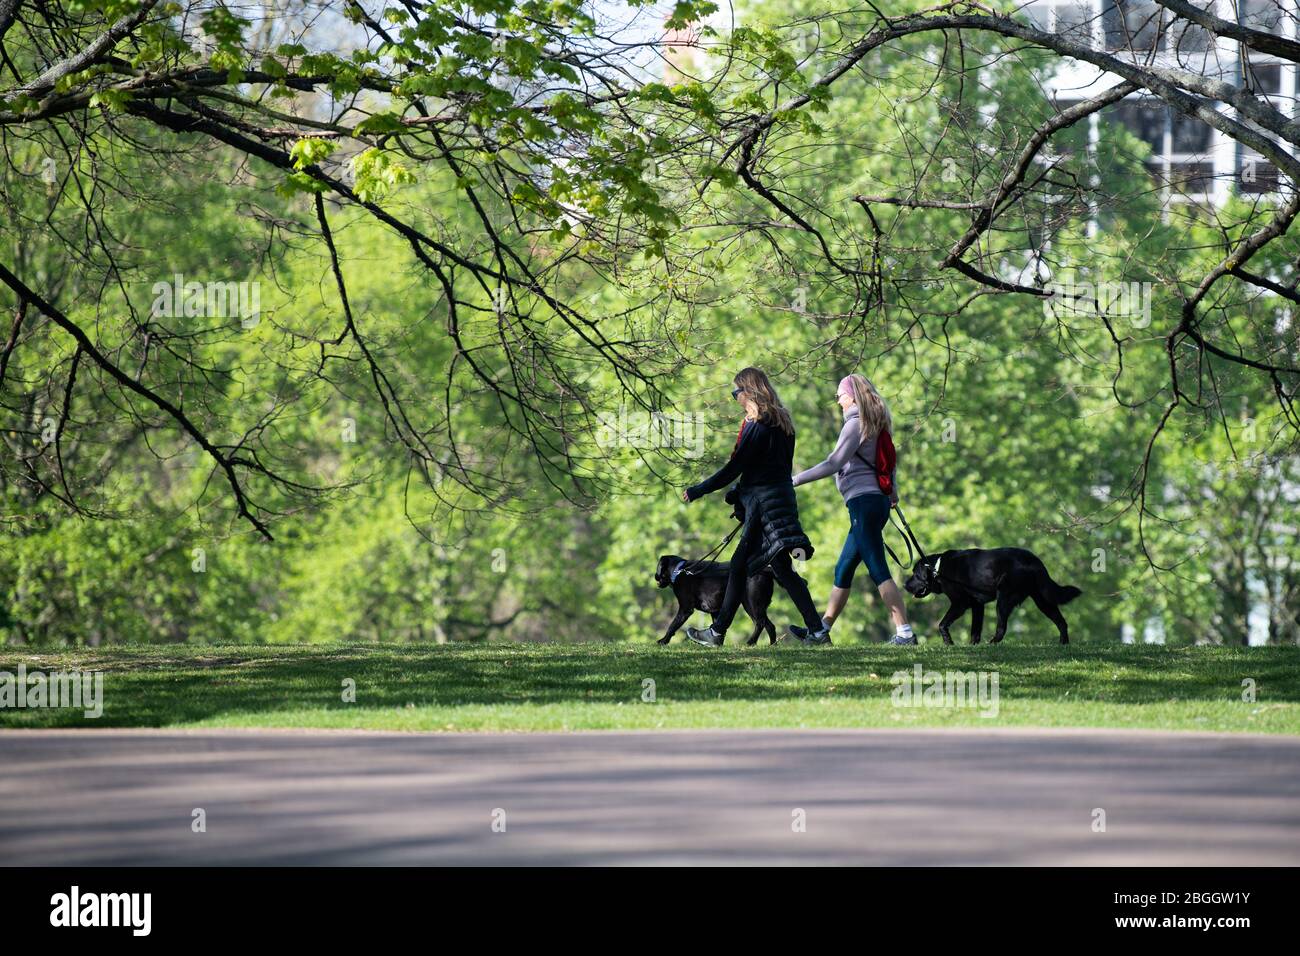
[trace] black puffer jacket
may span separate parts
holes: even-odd
[[[747,522],[759,522],[762,530],[762,545],[749,561],[748,574],[754,574],[784,550],[796,559],[811,558],[814,548],[800,526],[797,503],[791,476],[795,437],[759,421],[747,422],[743,426],[730,460],[722,469],[704,481],[687,489],[687,495],[693,501],[740,478],[727,499],[738,505],[738,517]]]

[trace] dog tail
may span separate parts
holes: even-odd
[[[1083,593],[1080,588],[1069,585],[1061,585],[1051,579],[1050,575],[1044,574],[1044,590],[1048,599],[1058,606],[1064,605],[1078,597]]]

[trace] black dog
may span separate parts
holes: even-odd
[[[714,561],[691,563],[673,579],[673,571],[687,560],[675,555],[663,555],[658,562],[655,579],[660,588],[672,587],[679,603],[679,607],[665,635],[656,643],[667,644],[672,636],[685,622],[693,611],[702,610],[715,616],[720,609],[726,588],[728,569],[728,563]],[[769,567],[748,577],[741,603],[745,611],[755,623],[755,628],[745,644],[755,645],[764,628],[768,631],[771,644],[777,640],[775,627],[766,614],[773,594],[774,578]]]
[[[1018,548],[949,550],[939,555],[929,555],[919,561],[904,586],[915,598],[922,598],[932,593],[942,593],[950,598],[951,604],[938,626],[945,644],[953,644],[948,627],[969,608],[972,612],[971,644],[980,643],[985,604],[996,599],[997,625],[992,643],[1003,640],[1010,614],[1028,597],[1057,626],[1061,644],[1068,644],[1068,625],[1059,608],[1083,593],[1078,587],[1061,585],[1053,581],[1041,560],[1030,551]]]

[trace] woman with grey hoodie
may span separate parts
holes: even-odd
[[[819,635],[808,634],[804,628],[790,627],[791,633],[807,643],[829,643],[829,630],[847,603],[856,567],[864,563],[890,613],[897,632],[889,643],[904,645],[916,643],[901,594],[889,573],[882,534],[892,505],[897,505],[897,484],[889,497],[881,490],[876,470],[876,443],[881,430],[893,430],[889,407],[867,377],[854,373],[842,379],[837,387],[837,400],[843,411],[845,421],[835,448],[825,461],[793,476],[795,487],[833,474],[850,516],[850,528],[835,571],[834,585],[823,620],[826,626]]]

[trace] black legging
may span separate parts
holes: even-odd
[[[722,634],[729,628],[745,593],[748,563],[751,554],[762,546],[762,522],[755,519],[741,533],[741,539],[730,561],[727,584],[722,604],[713,624],[715,632]],[[776,580],[792,599],[810,631],[819,631],[823,625],[822,618],[811,598],[806,581],[795,570],[788,553],[783,550],[772,559],[771,564]]]

